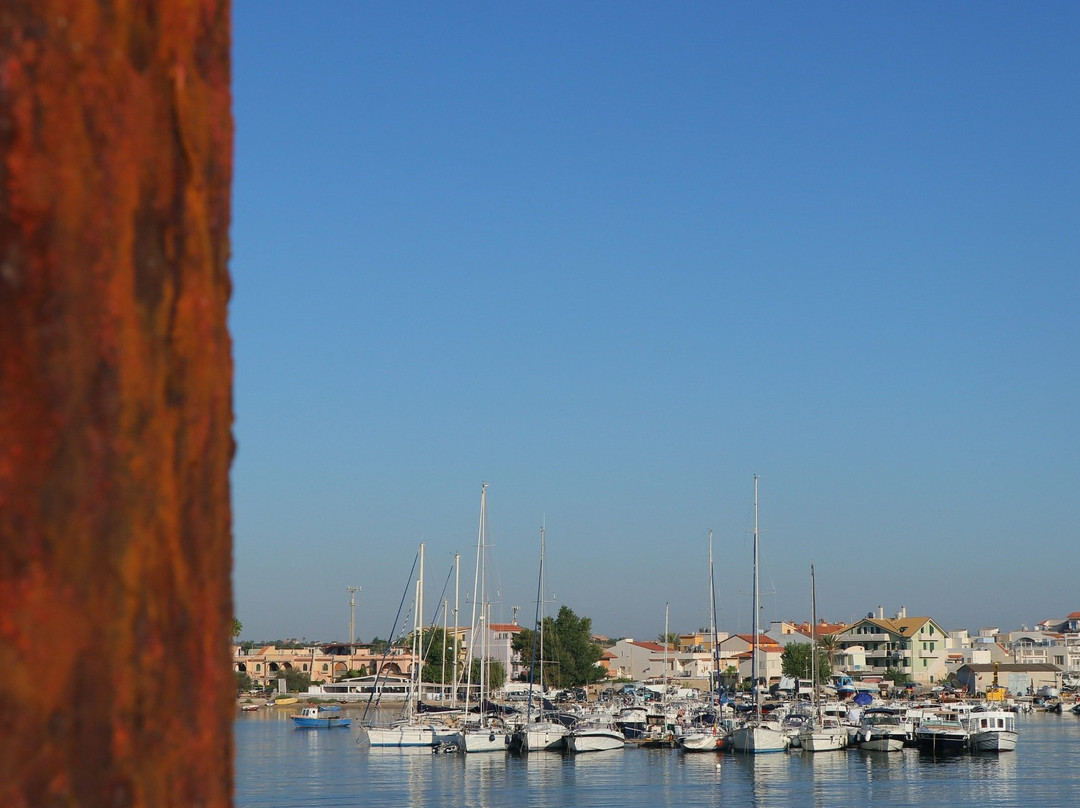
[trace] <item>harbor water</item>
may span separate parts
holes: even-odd
[[[630,748],[572,756],[554,753],[433,754],[430,749],[374,749],[357,746],[358,727],[316,730],[294,729],[288,710],[278,708],[238,714],[235,724],[237,808],[358,808],[392,806],[447,808],[484,808],[491,806],[606,808],[710,806],[842,806],[870,804],[876,806],[949,806],[953,808],[1075,805],[1080,798],[1080,716],[1037,713],[1018,716],[1020,739],[1017,751],[997,754],[960,754],[935,759],[910,748],[898,753],[870,753],[857,750],[812,753],[798,751],[752,756],[724,753],[684,753],[678,750]]]

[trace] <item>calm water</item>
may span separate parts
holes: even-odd
[[[889,755],[854,750],[811,754],[797,751],[759,756],[633,749],[565,757],[543,752],[515,758],[504,754],[434,754],[429,750],[366,749],[356,746],[357,729],[295,730],[286,709],[239,713],[235,725],[236,753],[236,804],[238,808],[430,806],[441,808],[484,808],[488,806],[611,808],[710,806],[846,806],[871,803],[875,806],[948,806],[952,808],[989,808],[993,806],[1066,806],[1080,803],[1080,717],[1037,714],[1019,717],[1020,742],[1017,751],[998,755],[964,755],[935,760],[911,750]]]

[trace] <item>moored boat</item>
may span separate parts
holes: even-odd
[[[611,723],[587,722],[576,725],[566,737],[567,747],[571,752],[578,753],[619,749],[625,747],[625,739],[622,733]]]
[[[302,708],[301,712],[291,716],[296,728],[326,728],[349,727],[352,719],[342,717],[335,711],[321,709],[316,706],[307,706]]]
[[[943,710],[935,716],[925,718],[914,731],[915,745],[920,751],[935,754],[949,753],[965,751],[969,747],[970,734],[962,721],[959,713],[954,710]]]
[[[863,714],[859,730],[859,748],[867,751],[890,752],[902,751],[904,746],[907,732],[901,716],[897,710],[890,708],[869,708]]]
[[[998,752],[1016,750],[1018,735],[1015,714],[1003,709],[975,709],[966,720],[967,729],[970,733],[970,748],[974,751]]]

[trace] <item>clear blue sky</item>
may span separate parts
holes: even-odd
[[[808,619],[810,562],[816,563],[819,616],[838,621],[904,606],[949,628],[1017,627],[1080,609],[1076,577],[1080,497],[1080,146],[1080,6],[1075,3],[356,3],[234,2],[235,169],[232,252],[237,454],[233,475],[236,611],[247,639],[347,637],[349,586],[358,586],[357,635],[387,637],[419,542],[427,542],[427,603],[438,601],[455,552],[462,554],[462,614],[468,616],[482,480],[488,482],[494,619],[531,621],[535,608],[540,525],[546,520],[548,596],[593,619],[594,630],[613,636],[656,637],[669,601],[672,632],[707,624],[707,530],[715,530],[721,629],[750,631],[753,473],[760,474],[762,612],[766,619]]]

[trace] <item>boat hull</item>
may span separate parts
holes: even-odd
[[[568,750],[574,753],[579,753],[620,749],[624,748],[625,740],[622,734],[614,731],[596,730],[588,730],[580,732],[571,732],[566,739]]]
[[[560,751],[567,748],[567,740],[568,730],[560,724],[544,724],[542,725],[532,725],[525,728],[523,732],[522,743],[522,751]]]
[[[726,738],[724,734],[709,732],[704,732],[700,733],[693,733],[682,737],[679,743],[680,747],[687,752],[712,752],[721,751],[726,748]]]
[[[809,732],[802,733],[799,737],[801,748],[811,752],[833,751],[843,749],[847,746],[847,731],[838,727],[837,729],[819,729]]]
[[[349,727],[351,723],[351,719],[347,718],[318,718],[292,717],[296,729],[322,729],[344,727]]]
[[[509,736],[505,730],[498,730],[491,728],[482,728],[463,731],[457,734],[456,742],[460,750],[469,753],[496,752],[506,751],[509,744]]]
[[[873,736],[860,742],[859,747],[865,751],[878,752],[899,752],[903,750],[904,746],[904,741],[898,738],[886,735]]]
[[[368,727],[363,730],[361,740],[365,735],[371,747],[422,747],[433,746],[435,742],[435,734],[433,728],[427,725],[404,725],[385,727]]]
[[[737,752],[757,754],[764,753],[783,752],[788,748],[789,739],[784,733],[770,727],[748,725],[735,730],[731,736],[731,747]]]
[[[1013,751],[1017,748],[1018,733],[1014,731],[1000,731],[979,732],[973,733],[970,740],[971,749],[980,752],[990,752]]]
[[[916,730],[915,737],[915,744],[919,751],[934,754],[964,752],[969,747],[969,734],[963,731],[951,731],[943,730],[925,732]]]

